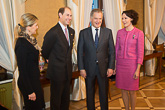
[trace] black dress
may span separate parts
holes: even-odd
[[[17,60],[18,69],[19,71],[18,86],[22,94],[24,99],[25,109],[26,110],[40,110],[43,108],[45,108],[45,104],[44,100],[43,91],[40,82],[40,74],[38,61],[39,51],[28,41],[25,38],[21,37],[22,38],[18,38],[16,44],[15,48],[15,52]],[[36,95],[36,100],[34,101],[32,101],[28,99],[28,95],[32,94],[34,91]]]

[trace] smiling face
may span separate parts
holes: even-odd
[[[59,21],[65,26],[69,25],[72,19],[72,14],[70,9],[66,8],[65,9],[65,10],[63,14],[61,13],[59,13]]]
[[[91,15],[90,21],[91,19],[92,27],[93,25],[96,29],[97,28],[101,27],[102,21],[102,17],[103,17],[102,13],[98,12],[94,12],[93,15],[92,17]]]
[[[125,28],[127,28],[131,26],[132,26],[132,22],[130,21],[134,20],[129,17],[124,13],[122,15],[122,22]]]

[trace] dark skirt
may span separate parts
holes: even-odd
[[[21,82],[18,81],[18,86],[23,96],[24,102],[25,107],[24,105],[25,110],[43,110],[41,109],[45,108],[45,104],[43,92],[40,82],[40,80],[36,81],[35,79],[35,82],[32,83],[33,89],[36,95],[36,100],[34,101],[28,99],[28,95],[30,94],[27,94],[26,90],[22,84],[21,86]]]

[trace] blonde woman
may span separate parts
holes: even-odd
[[[36,34],[36,30],[38,29],[38,22],[37,24],[38,18],[34,15],[29,13],[25,13],[27,14],[22,15],[20,21],[20,23],[15,28],[15,35],[16,39],[15,52],[17,60],[18,67],[19,71],[18,86],[24,98],[25,110],[43,110],[45,109],[45,105],[43,93],[40,82],[40,74],[38,62],[39,53],[39,49],[40,49],[37,43],[36,38],[31,35]]]

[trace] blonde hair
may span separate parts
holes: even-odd
[[[20,36],[22,36],[26,34],[26,27],[30,26],[30,27],[34,24],[35,24],[38,19],[36,16],[30,13],[26,13],[22,15],[20,21],[20,23],[15,27],[14,32],[15,39],[16,39]]]

